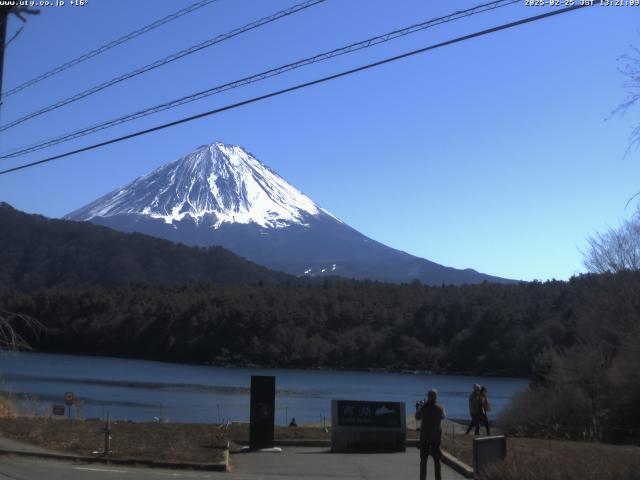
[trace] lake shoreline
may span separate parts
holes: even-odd
[[[411,375],[461,376],[483,378],[487,377],[523,380],[532,380],[526,376],[516,376],[505,374],[501,372],[486,372],[478,373],[471,370],[460,371],[412,369],[391,367],[385,368],[363,367],[358,369],[344,368],[336,368],[320,366],[297,366],[281,365],[277,366],[238,362],[199,362],[181,361],[150,357],[135,357],[123,355],[103,354],[88,352],[67,352],[55,350],[41,350],[31,349],[29,353],[36,353],[72,356],[85,356],[90,357],[145,361],[176,365],[206,366],[224,368],[274,370],[284,369],[288,370],[301,371],[342,372],[356,373],[360,372]]]
[[[476,382],[487,385],[491,393],[493,410],[496,415],[509,404],[515,394],[527,388],[529,380],[516,378],[442,375],[417,372],[391,372],[314,369],[273,369],[185,364],[102,356],[85,356],[32,352],[13,352],[2,355],[0,362],[1,390],[13,392],[24,412],[48,411],[55,405],[64,404],[65,392],[74,392],[74,398],[80,400],[83,418],[102,417],[111,411],[111,418],[149,421],[155,418],[186,423],[216,423],[224,420],[243,421],[248,419],[251,377],[257,375],[276,377],[276,412],[278,424],[287,424],[294,416],[299,425],[318,422],[330,417],[332,399],[342,399],[403,402],[410,408],[425,397],[427,390],[436,387],[450,417],[466,417],[468,411],[467,396]]]

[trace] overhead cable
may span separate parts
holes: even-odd
[[[592,6],[596,4],[585,3],[581,5],[576,5],[551,11],[462,36],[381,60],[335,74],[300,84],[259,96],[163,124],[111,139],[47,158],[0,171],[0,175],[10,173],[57,160],[112,144],[182,124],[250,104],[326,82],[367,70],[432,50],[519,26],[587,7]]]
[[[260,19],[226,33],[222,34],[198,44],[170,55],[146,65],[80,92],[41,109],[23,116],[4,125],[0,126],[0,132],[4,131],[31,119],[99,92],[107,88],[145,73],[199,51],[254,29],[273,22],[326,1],[327,0],[308,0],[302,3]]]
[[[2,95],[2,99],[6,98],[46,79],[62,72],[91,58],[103,53],[115,47],[153,30],[163,25],[194,11],[218,0],[201,0],[193,4],[155,21],[150,24],[131,32],[58,66],[23,83],[9,90]]]
[[[205,98],[216,94],[270,78],[306,66],[377,45],[442,24],[498,8],[521,2],[521,0],[500,0],[479,5],[465,10],[459,11],[377,36],[290,63],[237,80],[217,86],[182,97],[88,127],[61,135],[41,142],[0,154],[0,159],[13,158],[79,138],[112,127]]]

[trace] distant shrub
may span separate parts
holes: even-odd
[[[15,407],[12,401],[8,397],[4,396],[0,396],[0,418],[14,418],[17,416]]]
[[[609,399],[604,356],[597,350],[581,346],[577,347],[562,355],[547,349],[537,356],[534,363],[535,377],[536,381],[525,391],[516,396],[508,407],[502,412],[499,421],[503,428],[512,435],[520,436],[582,440],[601,440],[607,417]]]
[[[499,418],[499,423],[508,434],[516,436],[547,438],[586,439],[590,431],[591,421],[587,413],[588,409],[588,400],[579,387],[572,386],[560,389],[552,389],[545,387],[533,387],[517,395]]]

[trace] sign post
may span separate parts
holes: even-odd
[[[273,448],[274,444],[275,387],[275,376],[251,376],[250,434],[250,449],[255,450],[269,448]]]
[[[68,418],[71,419],[71,406],[73,405],[74,401],[74,396],[72,391],[66,391],[65,394],[64,398],[65,400],[65,404],[68,408]]]
[[[104,437],[104,446],[103,455],[107,456],[108,455],[110,454],[110,447],[112,436],[111,438],[111,433],[110,416],[108,411],[107,413],[107,419],[105,425],[103,429]]]

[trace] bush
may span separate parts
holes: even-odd
[[[536,357],[534,364],[535,380],[528,389],[515,397],[508,408],[504,410],[499,419],[500,423],[511,435],[547,438],[559,438],[581,440],[602,440],[604,426],[610,409],[611,397],[608,393],[606,361],[600,351],[579,345],[563,355],[547,349]]]
[[[14,405],[12,401],[8,397],[4,396],[0,396],[0,418],[16,418],[16,410]]]

